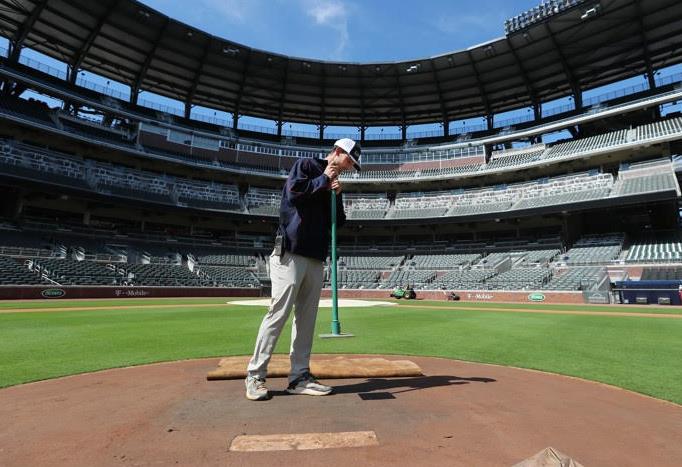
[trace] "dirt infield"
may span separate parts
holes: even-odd
[[[269,379],[273,399],[261,403],[245,400],[243,381],[205,381],[206,372],[217,365],[217,358],[117,369],[0,389],[0,466],[215,465],[379,466],[394,465],[510,466],[551,445],[588,467],[609,465],[630,466],[677,466],[682,455],[682,407],[597,383],[533,371],[441,359],[411,357],[427,374],[416,378],[332,380],[336,393],[327,397],[293,396],[285,394],[286,379]],[[239,436],[267,435],[279,439],[298,437],[329,438],[329,433],[359,434],[375,433],[376,445],[327,449],[240,452],[228,450],[232,442]]]

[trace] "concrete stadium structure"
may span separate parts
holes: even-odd
[[[268,295],[267,257],[277,219],[282,182],[297,157],[322,157],[338,135],[324,132],[327,125],[347,125],[348,135],[363,141],[363,172],[343,177],[348,225],[340,233],[340,286],[345,296],[386,297],[395,285],[412,284],[423,297],[445,298],[453,291],[468,300],[599,302],[621,299],[613,284],[646,276],[682,281],[678,205],[682,117],[677,113],[662,114],[662,107],[682,99],[682,75],[658,71],[682,62],[682,5],[672,0],[612,0],[587,16],[595,1],[574,1],[558,11],[523,23],[508,23],[506,36],[469,49],[409,62],[375,63],[333,63],[278,55],[208,35],[133,0],[94,1],[1,1],[0,30],[10,43],[0,56],[0,195],[4,200],[0,214],[0,299],[49,296]],[[127,93],[100,88],[78,77],[82,69],[129,86]],[[647,83],[585,99],[585,92],[642,75]],[[193,118],[193,104],[231,113],[231,122]],[[25,47],[65,62],[66,73],[22,56]],[[138,98],[143,90],[182,102],[178,108],[163,108]],[[317,124],[317,134],[286,132],[285,122]],[[479,116],[486,124],[452,132],[451,122]],[[271,130],[240,123],[242,115],[271,119]],[[440,122],[442,132],[411,133],[410,125]],[[391,125],[399,129],[395,137],[375,138],[370,128]],[[557,131],[570,131],[571,138],[551,143],[542,141]],[[498,114],[527,108],[526,116],[504,121]],[[554,107],[546,103],[571,96],[572,106]],[[660,293],[664,303],[680,301],[675,291]],[[36,95],[61,103],[51,108]]]

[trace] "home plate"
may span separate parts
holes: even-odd
[[[358,307],[387,306],[392,306],[397,304],[393,302],[359,300],[349,299],[338,299],[338,306],[343,308]],[[245,300],[226,302],[229,304],[255,306],[270,306],[270,298],[265,299]],[[324,308],[332,308],[332,299],[322,299],[319,303],[319,307]]]
[[[318,433],[286,434],[264,435],[241,435],[234,438],[229,448],[230,451],[244,451],[248,452],[261,451],[306,450],[337,448],[376,446],[379,444],[374,431],[360,431],[356,432]]]

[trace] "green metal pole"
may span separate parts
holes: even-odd
[[[332,316],[331,329],[333,335],[340,335],[341,329],[338,314],[337,278],[337,272],[336,231],[336,215],[337,195],[333,189],[331,192],[331,261],[332,259],[331,268],[332,305]]]

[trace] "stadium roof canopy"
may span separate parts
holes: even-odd
[[[580,96],[582,91],[638,75],[652,76],[657,69],[682,62],[682,3],[678,0],[589,0],[504,37],[460,51],[410,61],[366,63],[329,62],[288,56],[255,49],[209,34],[168,17],[134,0],[0,0],[0,33],[10,39],[10,59],[16,59],[21,48],[26,46],[66,63],[74,70],[83,69],[129,85],[134,90],[145,90],[189,103],[272,120],[332,125],[377,126],[443,122],[503,112],[570,95]],[[598,4],[591,14],[584,13]]]

